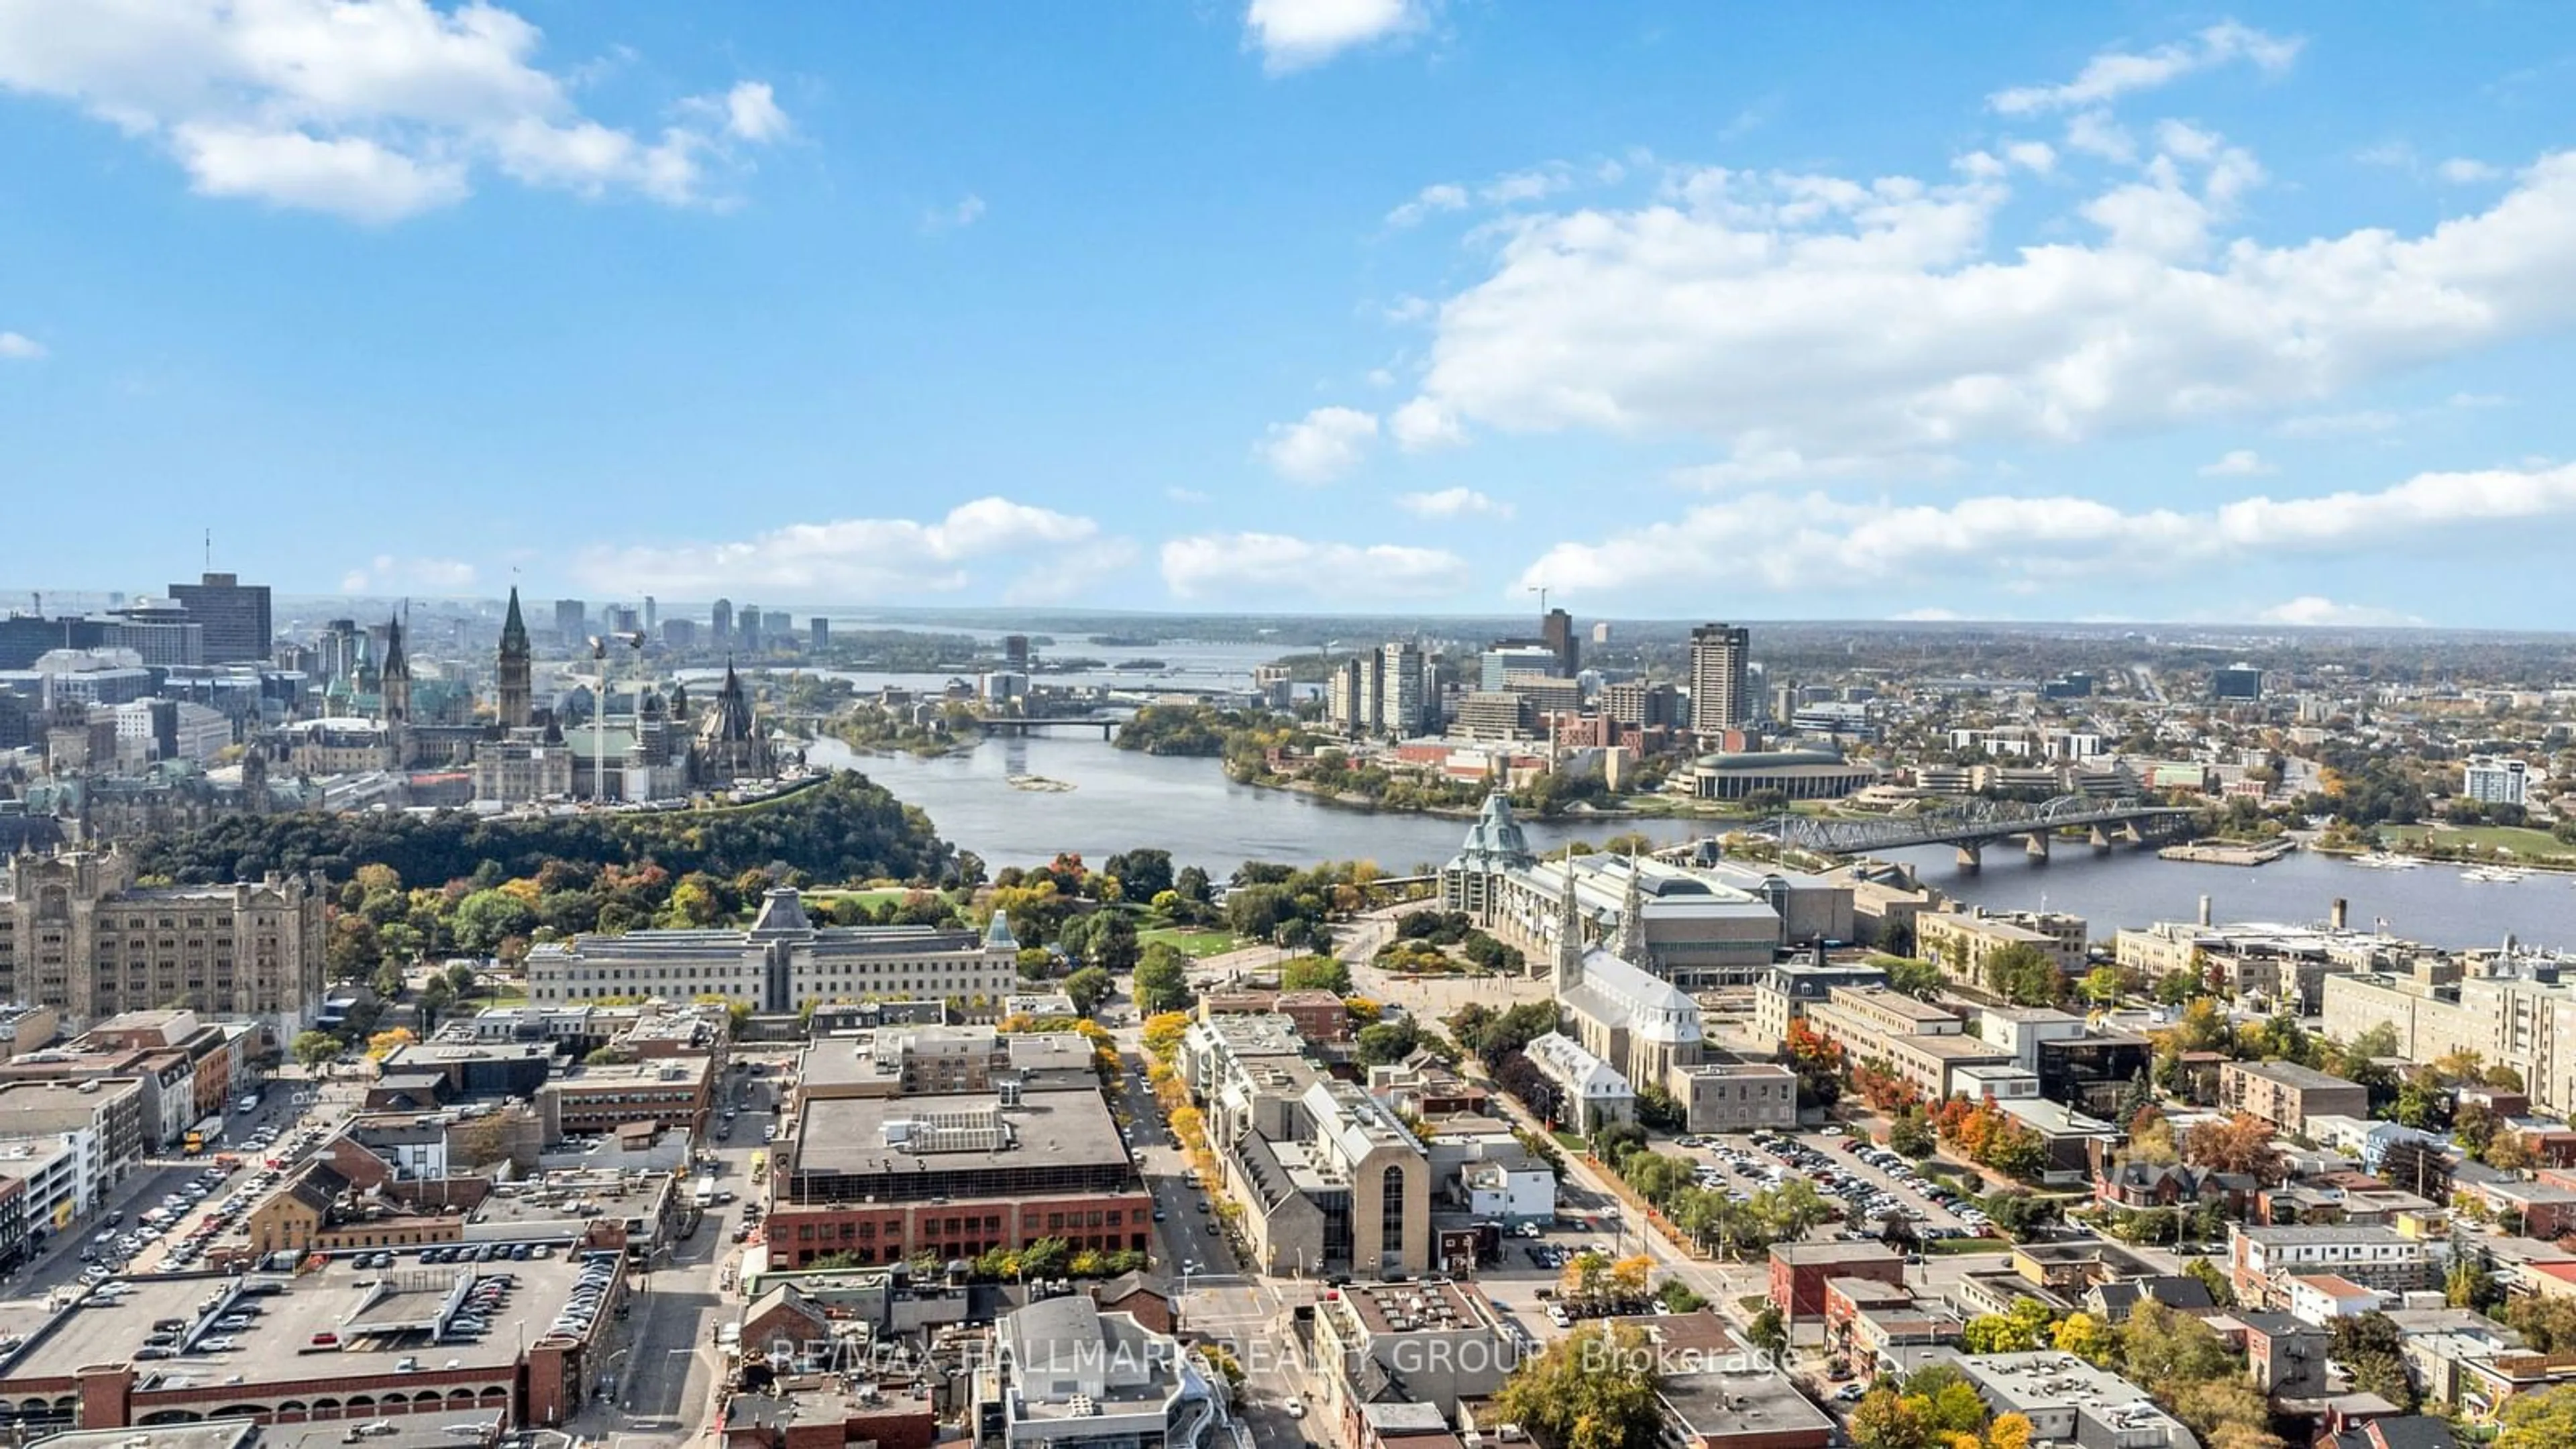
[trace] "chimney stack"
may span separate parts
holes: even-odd
[[[2330,928],[2337,933],[2342,933],[2347,929],[2348,909],[2347,899],[2335,898],[2330,905]]]
[[[2198,911],[2197,924],[2205,929],[2213,924],[2212,897],[2206,893],[2198,897]]]

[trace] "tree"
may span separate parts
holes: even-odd
[[[1784,1366],[1791,1339],[1782,1312],[1776,1304],[1766,1302],[1753,1318],[1746,1331],[1747,1342],[1769,1365]]]
[[[1311,955],[1296,958],[1283,963],[1281,970],[1281,986],[1283,991],[1326,990],[1340,996],[1350,995],[1353,988],[1347,964],[1332,956]]]
[[[1140,848],[1111,855],[1103,864],[1101,871],[1119,882],[1124,898],[1130,901],[1147,901],[1165,891],[1175,889],[1175,878],[1171,854],[1168,850]]]
[[[2084,977],[2078,988],[2080,994],[2089,1002],[2097,1006],[2106,1007],[2116,1004],[2123,993],[2124,983],[2120,972],[2116,967],[2105,965],[2094,969]]]
[[[339,1039],[329,1033],[315,1030],[299,1033],[290,1044],[290,1053],[298,1063],[309,1071],[315,1071],[336,1060],[343,1048]]]
[[[1420,1043],[1420,1029],[1414,1018],[1406,1016],[1391,1022],[1383,1022],[1365,1027],[1356,1034],[1354,1043],[1357,1060],[1363,1066],[1383,1065],[1400,1061],[1411,1054]]]
[[[1947,982],[1937,964],[1912,958],[1888,956],[1872,960],[1887,972],[1887,986],[1892,990],[1918,997],[1929,997],[1938,992]]]
[[[2185,1134],[2182,1146],[2185,1159],[2193,1164],[2219,1171],[2249,1174],[2266,1183],[2279,1181],[2283,1171],[2282,1158],[2273,1145],[2273,1130],[2267,1122],[2241,1112],[2225,1122],[2203,1122]]]
[[[2017,1300],[2008,1314],[1987,1314],[1968,1320],[1962,1331],[1962,1345],[1971,1353],[2003,1353],[2027,1351],[2036,1348],[2052,1327],[2053,1315],[2045,1306],[2033,1300]]]
[[[505,937],[530,933],[540,924],[535,909],[519,895],[495,888],[467,894],[455,907],[451,925],[459,949],[483,954],[494,950]],[[687,882],[673,892],[673,910],[682,906],[680,892],[691,888]],[[704,920],[694,924],[708,924],[714,919],[711,909]]]
[[[2417,1398],[2403,1358],[2403,1333],[2386,1314],[2374,1311],[2350,1317],[2332,1319],[2330,1354],[2348,1367],[2357,1391],[2377,1394],[2397,1404],[2403,1411],[2412,1412]]]
[[[2063,995],[2064,979],[2055,962],[2035,946],[2025,942],[2013,942],[1987,955],[1983,968],[1988,988],[2016,1005],[2051,1006]]]
[[[449,966],[443,976],[452,994],[460,999],[472,996],[477,986],[479,978],[477,970],[471,962],[458,961]]]
[[[394,1028],[369,1036],[367,1044],[367,1054],[371,1059],[380,1061],[401,1047],[417,1042],[418,1036],[407,1028]]]
[[[2084,1312],[2077,1312],[2058,1323],[2052,1332],[2051,1346],[2061,1352],[2071,1353],[2092,1362],[2101,1363],[2115,1347],[2113,1335],[2101,1321]]]
[[[1552,1449],[1653,1449],[1662,1420],[1657,1392],[1662,1382],[1656,1355],[1641,1329],[1589,1323],[1522,1363],[1496,1394],[1497,1419],[1518,1424]]]
[[[2507,1400],[2500,1419],[2500,1431],[2494,1442],[2494,1449],[2556,1449],[2576,1439],[2576,1385],[2566,1385],[2518,1395]]]
[[[1133,974],[1132,989],[1139,1011],[1154,1013],[1184,1009],[1191,1003],[1192,996],[1187,979],[1188,956],[1169,942],[1155,941],[1144,948]]]
[[[1919,1161],[1931,1157],[1937,1149],[1937,1142],[1924,1109],[1917,1103],[1897,1109],[1891,1120],[1887,1141],[1890,1149],[1906,1157]]]
[[[2221,1308],[2231,1308],[2235,1306],[2233,1287],[2228,1275],[2207,1258],[2195,1256],[2185,1263],[2183,1269],[2184,1274],[2203,1284],[2208,1291],[2214,1305]]]
[[[1852,1449],[1931,1449],[1931,1434],[1919,1416],[1893,1388],[1878,1387],[1865,1394],[1854,1407],[1847,1424]]]
[[[1111,992],[1114,983],[1107,970],[1095,965],[1076,970],[1064,980],[1063,989],[1079,1014],[1089,1017]]]

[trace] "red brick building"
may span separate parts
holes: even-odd
[[[1769,1261],[1769,1301],[1790,1318],[1821,1318],[1825,1311],[1827,1283],[1834,1278],[1862,1279],[1903,1286],[1904,1257],[1879,1243],[1804,1242],[1773,1245]]]
[[[1086,1088],[1011,1095],[957,1094],[891,1098],[834,1098],[804,1103],[792,1147],[774,1168],[771,1210],[764,1230],[772,1269],[806,1267],[825,1255],[845,1253],[862,1265],[927,1256],[951,1260],[1053,1238],[1076,1250],[1148,1250],[1153,1206],[1100,1092]]]

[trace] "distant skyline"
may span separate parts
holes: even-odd
[[[2576,18],[2548,3],[2381,9],[1959,6],[1924,12],[1497,0],[1267,0],[1184,7],[575,7],[556,0],[0,0],[0,468],[11,538],[0,572],[35,587],[155,593],[212,565],[293,595],[733,599],[737,604],[1504,616],[1534,612],[1538,587],[1583,618],[2074,620],[2550,629],[2576,616],[2576,419],[2555,395],[2576,361]]]

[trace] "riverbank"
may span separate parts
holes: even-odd
[[[2193,863],[2251,867],[2262,866],[2281,859],[2297,848],[2296,842],[2285,836],[2261,842],[2240,842],[2214,839],[2194,841],[2161,849],[2158,853],[2160,859]]]
[[[1482,800],[1456,805],[1390,805],[1361,794],[1330,790],[1298,778],[1240,776],[1229,772],[1228,778],[1247,788],[1296,795],[1328,807],[1371,814],[1410,816],[1441,820],[1472,821],[1482,813]],[[1758,826],[1767,818],[1728,811],[1699,808],[1695,803],[1650,796],[1637,804],[1606,808],[1583,802],[1554,814],[1526,813],[1524,819],[1542,819],[1561,824],[1589,822],[1682,821],[1722,824],[1740,828]]]

